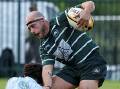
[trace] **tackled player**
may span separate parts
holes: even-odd
[[[42,76],[42,65],[40,64],[25,64],[24,69],[24,77],[13,77],[8,80],[6,87],[6,89],[44,89],[42,87],[43,83]]]

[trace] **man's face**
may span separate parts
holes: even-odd
[[[29,31],[34,35],[39,38],[44,38],[47,34],[45,27],[45,21],[43,17],[36,19],[29,22],[29,25],[27,25]]]

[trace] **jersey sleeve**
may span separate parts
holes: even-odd
[[[67,19],[67,15],[66,15],[71,8],[82,8],[81,5],[82,4],[79,4],[75,6],[67,9],[63,12],[61,13],[57,16],[56,17],[56,21],[57,25],[64,26],[70,26],[70,25]]]
[[[66,27],[70,26],[70,25],[67,19],[66,14],[70,9],[70,8],[67,9],[63,12],[58,15],[54,18],[53,19],[53,24],[55,19],[55,24],[56,22],[58,26],[63,26],[61,27],[65,26],[63,27],[68,26]],[[75,8],[78,7],[76,8],[81,8],[81,4],[79,4],[73,7]],[[73,8],[72,6],[71,8]]]
[[[57,25],[62,26],[63,27],[64,25],[64,27],[69,25],[65,12],[60,13],[57,17],[56,15],[56,21]]]
[[[80,5],[82,4],[78,4],[78,5],[68,8],[63,12],[65,12],[65,16],[71,8],[82,8],[82,9],[84,8]]]
[[[80,5],[82,4],[79,4],[73,7],[74,8],[84,8]]]
[[[10,78],[7,82],[6,87],[5,89],[13,89],[13,87],[14,89],[13,84],[15,84],[17,79],[16,77],[14,77]]]
[[[54,65],[55,63],[54,56],[49,54],[45,51],[44,46],[40,46],[39,53],[40,53],[40,57],[42,62],[42,65],[50,65],[48,64]]]

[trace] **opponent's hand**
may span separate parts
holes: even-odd
[[[80,18],[77,23],[77,24],[79,28],[83,26],[88,26],[89,20],[91,15],[90,12],[88,12],[84,10],[80,13]]]

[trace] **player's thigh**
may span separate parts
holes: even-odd
[[[52,89],[74,89],[75,87],[75,86],[68,82],[57,76],[54,76],[53,78],[53,82]]]
[[[77,89],[98,89],[98,80],[81,80],[79,84],[79,88]]]

